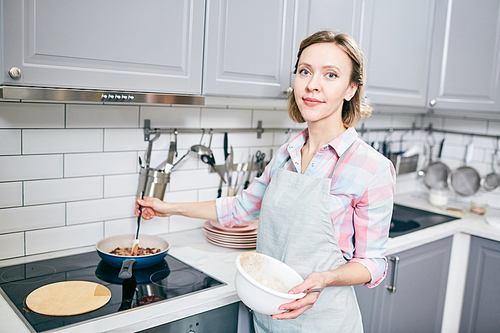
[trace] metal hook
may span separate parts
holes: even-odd
[[[205,129],[203,127],[202,130],[202,138],[201,136],[199,144],[201,145],[202,143],[203,138],[205,133]]]

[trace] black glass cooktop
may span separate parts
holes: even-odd
[[[415,231],[426,228],[443,223],[458,219],[459,218],[446,215],[431,212],[410,207],[397,204],[394,204],[394,206],[389,237],[395,237]]]
[[[96,252],[80,254],[5,267],[0,267],[0,287],[10,301],[22,316],[36,332],[43,332],[127,310],[131,312],[135,308],[157,302],[164,302],[180,296],[219,286],[226,284],[169,255],[161,262],[153,266],[141,269],[134,269],[132,278],[123,280],[118,277],[119,269],[109,265],[102,261]],[[111,292],[111,299],[106,305],[94,311],[80,315],[68,316],[51,316],[39,314],[29,310],[25,302],[26,297],[33,291],[41,286],[64,281],[87,281],[99,283],[107,287]]]

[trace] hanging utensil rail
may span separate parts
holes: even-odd
[[[202,128],[151,128],[151,123],[149,119],[144,119],[144,141],[149,141],[150,135],[162,134],[181,133],[201,133],[213,131],[211,132],[216,133],[226,133],[224,132],[233,133],[256,132],[258,138],[261,138],[263,132],[280,132],[291,133],[294,129],[290,128],[262,128],[262,121],[258,121],[258,124],[256,128],[212,128],[208,129]],[[300,131],[302,129],[295,129]]]
[[[294,130],[300,131],[300,128],[266,128],[262,127],[262,121],[259,120],[256,128],[212,128],[208,129],[202,128],[151,128],[151,123],[150,119],[144,119],[144,141],[149,141],[150,135],[180,133],[200,133],[212,131],[215,133],[241,133],[256,132],[258,138],[261,138],[263,132],[281,132],[290,133]],[[365,133],[378,132],[386,132],[390,133],[395,132],[409,132],[420,131],[422,130],[430,133],[434,132],[476,136],[496,139],[500,139],[500,135],[468,132],[434,128],[431,122],[427,127],[417,127],[414,122],[411,127],[397,127],[375,128],[366,128],[364,124],[357,130],[362,138]]]

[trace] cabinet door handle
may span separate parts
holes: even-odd
[[[21,77],[21,71],[20,69],[16,67],[12,67],[8,72],[9,76],[13,79],[15,80],[19,80]]]
[[[391,278],[391,285],[385,287],[389,290],[390,293],[395,293],[396,291],[397,277],[399,264],[400,258],[397,256],[389,256],[388,259],[389,260],[392,262],[393,262],[393,268]]]

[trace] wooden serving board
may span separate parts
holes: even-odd
[[[30,293],[26,299],[26,303],[29,309],[37,313],[54,316],[68,316],[86,313],[97,309],[107,304],[111,297],[111,291],[106,287],[97,283],[85,281],[65,281],[46,285],[39,288]]]

